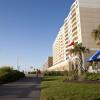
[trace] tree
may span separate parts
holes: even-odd
[[[95,40],[99,50],[100,48],[100,24],[96,30],[95,28],[92,32],[92,35]]]
[[[70,53],[73,54],[72,60],[74,67],[74,69],[78,70],[78,75],[80,75],[83,71],[84,73],[85,68],[84,70],[83,61],[83,54],[90,51],[88,50],[90,49],[88,49],[81,44],[83,43],[78,43],[80,44],[76,43],[74,44],[72,49],[70,49]]]

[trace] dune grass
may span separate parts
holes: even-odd
[[[49,77],[44,77],[42,82],[41,85],[41,99],[39,100],[100,100],[100,84],[90,84],[86,83],[88,84],[84,83],[68,83],[70,82],[66,83],[62,81],[67,77],[63,76],[47,76]]]

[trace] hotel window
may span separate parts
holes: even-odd
[[[64,25],[65,26],[69,25],[68,24],[67,21]]]
[[[63,29],[65,30],[66,33],[68,30],[68,28]]]
[[[64,36],[67,37],[69,35],[67,34]]]
[[[66,52],[67,55],[69,50],[66,50],[67,54]]]
[[[73,32],[77,29],[77,25],[72,31]]]
[[[68,31],[68,30],[66,30],[65,32],[67,35]]]
[[[75,8],[75,3],[72,5],[70,10],[76,9]]]
[[[67,39],[66,37],[65,42]]]
[[[76,20],[73,24],[72,22],[72,27],[76,25],[77,24]]]
[[[75,15],[76,16],[76,12],[72,14],[72,19]]]
[[[75,11],[75,10],[74,8],[71,13],[72,15]]]
[[[74,31],[73,36],[77,35],[77,32],[75,32]]]
[[[72,23],[76,20],[76,16],[72,21]]]
[[[78,38],[79,37],[76,37],[72,40],[76,41]]]

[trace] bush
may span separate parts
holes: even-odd
[[[86,75],[85,79],[88,80],[100,80],[100,74],[98,73],[99,74],[95,73],[86,73]]]
[[[0,73],[9,72],[10,72],[14,69],[7,66],[4,66],[0,68]]]
[[[13,68],[7,67],[2,67],[4,68],[0,68],[0,82],[2,82],[2,83],[15,81],[21,78],[25,77],[25,74],[16,70],[11,69]]]
[[[31,72],[31,74],[36,74],[36,71],[32,71],[34,72]]]
[[[31,72],[28,72],[28,74],[31,74]]]
[[[46,71],[45,73],[44,71],[44,76],[64,76],[64,72],[62,71],[49,71],[51,72]]]
[[[96,74],[98,73],[83,73],[79,76],[77,72],[78,71],[73,70],[71,71],[69,71],[66,75],[66,80],[95,80],[93,81],[98,80],[100,80],[100,73]]]

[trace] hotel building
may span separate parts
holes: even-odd
[[[84,55],[84,59],[85,65],[86,63],[86,58],[94,52],[95,52],[96,48],[97,48],[96,45],[95,41],[91,35],[91,32],[98,27],[99,24],[100,26],[100,0],[75,0],[70,9],[70,11],[67,17],[65,18],[64,23],[60,29],[60,31],[58,33],[53,45],[53,66],[47,70],[70,70],[69,58],[69,54],[68,50],[73,46],[68,46],[69,42],[73,41],[76,42],[84,44],[82,45],[90,49],[91,53],[90,54],[86,54]]]

